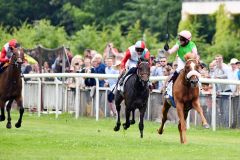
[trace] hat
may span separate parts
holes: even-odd
[[[233,57],[230,61],[230,64],[236,64],[238,61],[238,59],[234,58]]]

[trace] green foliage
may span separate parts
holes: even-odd
[[[1,35],[0,42],[0,46],[2,46],[8,41],[11,39],[11,35],[7,32],[6,28],[4,28],[1,24],[0,29],[0,37]]]
[[[137,41],[139,40],[143,40],[143,32],[141,30],[140,26],[140,22],[138,19],[135,24],[132,26],[130,26],[127,37],[127,40],[132,44],[133,44]]]
[[[91,13],[82,11],[81,9],[76,6],[72,5],[70,4],[72,3],[67,3],[63,5],[60,16],[62,20],[61,21],[60,23],[65,26],[67,32],[71,33],[75,31],[80,30],[82,28],[83,24],[90,24],[91,20],[94,19],[95,16]]]
[[[37,45],[38,44],[40,44],[47,48],[56,48],[65,44],[66,45],[68,45],[67,40],[67,36],[65,31],[63,27],[58,27],[52,26],[48,20],[41,20],[35,24],[33,28],[35,32],[34,38],[33,39],[33,43]]]
[[[240,51],[240,46],[239,48],[240,42],[240,37],[238,33],[239,30],[234,30],[233,21],[229,15],[225,10],[224,8],[225,6],[224,5],[220,5],[219,10],[215,13],[216,17],[216,32],[214,36],[214,41],[213,45],[209,48],[208,52],[213,56],[217,54],[222,54],[226,62],[229,62],[231,58],[236,57],[236,58],[240,58],[236,56],[239,55]]]
[[[99,50],[102,46],[101,39],[101,37],[99,37],[99,31],[98,33],[96,26],[84,25],[82,30],[80,30],[74,34],[71,38],[71,42],[72,42],[70,47],[71,47],[74,54],[83,54],[83,51],[87,48],[93,49],[99,51]]]
[[[33,29],[32,25],[28,24],[26,23],[28,22],[24,22],[21,26],[22,27],[18,28],[14,27],[13,31],[13,35],[12,36],[17,39],[20,43],[20,44],[26,48],[34,48],[36,44],[35,44],[34,40],[35,38],[35,34],[36,34],[34,29]]]

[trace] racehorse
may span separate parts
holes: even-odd
[[[22,118],[24,111],[22,100],[22,88],[21,69],[21,65],[24,61],[24,55],[23,48],[17,47],[19,48],[14,48],[12,52],[11,53],[9,63],[5,64],[4,71],[0,75],[0,106],[1,110],[0,121],[4,121],[5,119],[5,103],[8,101],[6,108],[8,115],[7,119],[8,121],[6,127],[10,129],[12,127],[11,124],[11,117],[10,115],[11,105],[14,100],[16,101],[19,108],[19,111],[20,115],[18,120],[14,127],[18,128],[21,127],[22,119]]]
[[[199,62],[195,59],[188,59],[185,66],[183,70],[181,70],[178,77],[173,85],[173,95],[176,106],[177,112],[179,119],[178,129],[180,134],[180,142],[184,144],[188,143],[187,142],[186,137],[186,121],[188,114],[189,110],[193,108],[199,113],[202,120],[203,126],[203,127],[208,128],[209,128],[209,126],[203,114],[203,111],[200,105],[199,94],[199,87],[198,85],[200,74],[198,71],[199,67]],[[159,135],[163,133],[164,122],[165,123],[167,119],[167,115],[168,111],[171,106],[171,105],[167,99],[164,99],[163,107],[162,111],[163,115],[162,119],[162,123],[158,131]]]
[[[130,124],[134,124],[135,122],[134,113],[137,108],[139,109],[140,113],[140,121],[139,123],[140,137],[143,138],[143,133],[144,125],[143,121],[144,119],[144,115],[147,107],[147,103],[149,95],[149,89],[148,84],[150,73],[150,66],[148,62],[144,61],[140,62],[137,68],[137,74],[134,74],[129,77],[124,86],[124,91],[122,94],[121,91],[117,91],[115,95],[115,102],[117,113],[117,120],[115,128],[114,126],[114,131],[119,131],[121,125],[120,118],[121,103],[124,99],[125,101],[125,112],[126,122],[122,125],[125,130],[129,128]],[[130,115],[132,111],[132,119],[130,122]]]

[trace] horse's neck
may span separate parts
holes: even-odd
[[[17,67],[19,66],[13,65],[10,64],[7,68],[5,72],[6,76],[6,78],[7,76],[9,80],[12,79],[14,80],[20,78],[21,72],[20,68]]]
[[[181,83],[185,86],[188,86],[189,85],[187,81],[186,80],[186,74],[184,70],[181,70],[181,71],[177,79],[179,79],[183,82]],[[177,81],[177,80],[176,79],[176,81]]]

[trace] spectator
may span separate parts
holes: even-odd
[[[95,73],[94,70],[94,69],[91,65],[91,61],[89,57],[85,57],[84,62],[84,66],[86,66],[82,69],[81,73]],[[85,78],[84,81],[85,86],[87,87],[91,87],[96,85],[96,82],[94,78]]]
[[[111,57],[112,57],[112,58],[117,56],[118,54],[118,50],[115,48],[114,47],[113,42],[112,44],[111,42],[107,44],[104,50],[103,56],[103,60],[104,59]],[[115,59],[113,59],[114,64],[115,63]]]
[[[173,74],[176,70],[178,66],[177,61],[175,61],[172,63],[172,67],[171,74]]]
[[[230,88],[228,84],[216,84],[216,90],[218,95],[217,98],[217,102],[219,109],[219,117],[220,115],[219,125],[221,125],[227,127],[228,127],[229,119],[229,108],[225,107],[228,106],[229,95],[222,95],[222,92],[231,92]],[[216,65],[214,71],[214,78],[219,79],[227,79],[227,73],[228,73],[230,68],[224,63],[223,62],[223,56],[221,55],[216,55],[215,59],[216,61]]]
[[[231,125],[231,128],[236,128],[237,123],[237,119],[238,109],[239,101],[237,85],[230,85],[230,89],[233,94],[232,98],[233,114],[233,121]],[[230,62],[231,68],[227,74],[227,78],[230,80],[238,80],[238,74],[237,76],[238,68],[236,63],[239,61],[235,58],[232,58]]]
[[[81,71],[82,70],[83,62],[82,56],[78,55],[77,55],[73,57],[71,62],[70,71],[72,73],[76,73]],[[82,88],[84,83],[84,79],[80,77],[76,78],[71,77],[67,79],[67,83],[69,88],[74,91],[75,91],[76,87],[79,88],[79,87]],[[79,85],[77,87],[76,84],[77,82],[75,81],[77,80]]]
[[[105,83],[104,86],[106,87],[110,87],[110,91],[108,91],[108,102],[110,110],[110,112],[111,116],[115,116],[116,114],[116,110],[113,102],[114,98],[114,96],[113,92],[112,92],[117,82],[117,79],[108,79],[104,81],[106,82]],[[106,59],[106,63],[107,67],[105,69],[105,73],[108,74],[119,74],[119,70],[115,69],[113,66],[113,59],[111,57]],[[122,62],[118,62],[119,65]]]
[[[94,73],[103,74],[105,74],[105,67],[106,67],[102,60],[103,60],[101,55],[99,54],[97,54],[93,57],[92,62],[94,69]],[[105,82],[104,81],[103,79],[99,79],[99,87],[103,87]]]
[[[42,68],[41,74],[42,73],[52,73],[52,71],[50,67],[49,68],[49,63],[46,61],[44,61]],[[53,78],[43,78],[43,81],[52,81],[55,79]]]
[[[162,57],[162,58],[156,60],[156,66],[152,73],[152,76],[164,76],[163,70],[164,70],[167,65],[167,59],[166,57]],[[155,81],[154,85],[156,89],[160,89],[161,90],[163,86],[163,82],[162,81],[158,81],[157,84]]]
[[[84,52],[84,58],[89,58],[91,61],[92,59],[93,58],[91,53],[91,49],[85,49]]]
[[[83,59],[81,55],[77,55],[72,58],[70,69],[70,72],[76,73],[81,71],[83,67]]]

